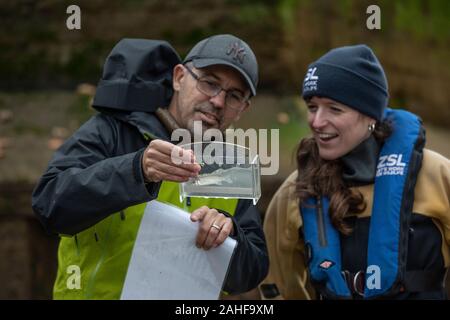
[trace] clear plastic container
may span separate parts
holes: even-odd
[[[252,199],[255,205],[261,196],[260,177],[260,169],[259,158],[257,154],[252,154],[248,148],[233,144],[218,142],[200,142],[180,146],[185,149],[189,149],[193,150],[197,161],[202,167],[198,176],[180,184],[180,200],[182,201],[187,197],[224,198]]]

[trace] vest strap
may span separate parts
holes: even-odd
[[[421,292],[441,291],[444,287],[445,270],[412,270],[406,272],[403,280],[403,284],[400,288],[399,292],[410,292],[412,293]],[[365,272],[361,270],[357,272],[350,272],[347,270],[343,270],[342,274],[353,296],[364,297],[365,277]]]

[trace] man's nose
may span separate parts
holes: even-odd
[[[222,89],[218,94],[213,97],[210,98],[210,102],[217,108],[224,108],[225,106],[226,95],[226,91],[225,91]]]

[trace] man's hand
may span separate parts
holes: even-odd
[[[196,177],[201,169],[199,164],[195,163],[195,158],[193,153],[191,150],[187,150],[168,142],[161,140],[152,140],[147,147],[143,154],[142,161],[142,169],[146,181],[153,182],[158,182],[164,180],[178,182],[185,182],[191,177]],[[175,163],[171,160],[176,160]]]
[[[233,224],[232,219],[220,213],[215,209],[211,209],[205,206],[193,211],[190,217],[193,222],[200,221],[199,229],[196,240],[196,247],[207,250],[213,247],[216,247],[222,244],[225,240],[233,231]]]

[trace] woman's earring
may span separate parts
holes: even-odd
[[[368,125],[368,129],[370,133],[373,133],[375,129],[375,123],[370,124]]]

